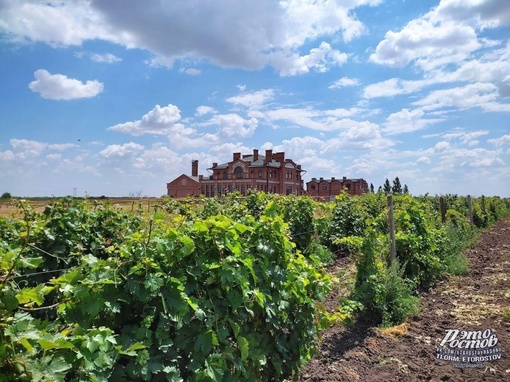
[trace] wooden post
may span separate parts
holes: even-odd
[[[472,206],[471,197],[469,194],[467,197],[468,211],[470,224],[473,225],[473,215]]]
[[[446,223],[446,203],[444,197],[440,197],[439,201],[440,203],[440,208],[441,220],[443,224]]]
[[[395,235],[394,218],[393,203],[392,194],[387,195],[387,202],[389,209],[388,213],[389,225],[389,230],[391,245],[391,249],[390,256],[392,264],[395,261],[396,257],[396,246]]]

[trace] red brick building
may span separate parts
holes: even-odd
[[[207,197],[222,196],[232,192],[237,191],[244,195],[250,190],[258,190],[270,193],[289,194],[300,195],[304,193],[301,166],[290,159],[286,159],[284,152],[273,153],[272,150],[266,150],[264,155],[260,155],[258,150],[254,149],[252,154],[244,155],[234,152],[232,161],[222,164],[213,163],[212,167],[207,169],[212,174],[207,176],[198,175],[198,160],[192,161],[191,176],[183,174],[167,184],[167,196],[178,198],[203,195]]]
[[[349,195],[360,195],[369,192],[369,188],[367,182],[363,179],[348,179],[344,176],[341,180],[333,177],[330,179],[319,178],[319,179],[314,178],[310,181],[306,183],[307,187],[307,194],[311,196],[325,201],[334,200],[335,196],[339,194],[344,188]]]

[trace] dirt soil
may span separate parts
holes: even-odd
[[[427,381],[510,381],[510,218],[496,223],[488,230],[482,234],[476,247],[468,250],[467,255],[470,261],[470,273],[464,276],[447,277],[421,296],[420,312],[402,325],[386,330],[375,328],[361,322],[347,328],[340,325],[332,327],[324,332],[318,353],[304,368],[299,378],[301,382],[332,381],[366,382]],[[448,329],[479,331],[491,330],[498,340],[498,344],[489,349],[501,348],[501,359],[481,362],[465,363],[438,359],[436,350]],[[326,303],[336,304],[338,295],[335,290]],[[334,265],[334,271],[347,264],[343,261]]]

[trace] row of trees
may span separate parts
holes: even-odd
[[[389,180],[386,178],[384,183],[383,186],[379,186],[377,193],[378,192],[383,192],[387,194],[391,193],[395,195],[409,194],[409,190],[407,185],[405,183],[403,187],[402,186],[402,185],[398,176],[393,180],[392,185],[391,185]],[[370,187],[370,192],[373,193],[375,192],[373,184],[371,182]]]

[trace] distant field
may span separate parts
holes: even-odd
[[[147,211],[155,204],[161,202],[161,198],[130,198],[126,197],[124,198],[89,198],[90,201],[97,201],[101,203],[105,203],[108,202],[113,205],[119,205],[124,210],[128,211],[138,209],[140,204],[143,209]],[[13,217],[18,211],[16,206],[18,199],[9,199],[7,200],[0,200],[0,217]],[[35,210],[41,213],[47,205],[60,200],[60,198],[26,198]]]

